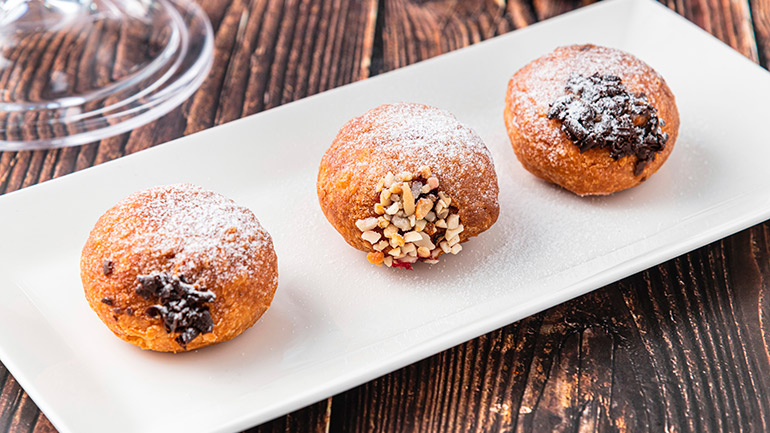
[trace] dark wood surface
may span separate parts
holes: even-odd
[[[495,331],[360,386],[254,428],[250,432],[316,432],[335,431],[376,432],[447,431],[584,432],[770,432],[770,221],[756,226],[571,301]],[[569,0],[422,1],[414,0],[285,0],[199,0],[212,20],[216,35],[214,67],[204,85],[190,100],[158,121],[117,137],[78,147],[46,151],[0,152],[0,193],[8,193],[257,112],[444,53],[563,13],[593,2]],[[662,0],[668,6],[766,68],[770,59],[770,0]],[[53,432],[57,431],[0,363],[0,432]],[[8,77],[0,77],[0,84],[7,85]]]

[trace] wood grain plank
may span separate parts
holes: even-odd
[[[221,2],[215,1],[202,2],[201,6],[212,19],[212,23],[217,23],[215,29],[214,58],[211,70],[207,78],[202,84],[199,90],[193,96],[189,106],[188,116],[185,134],[189,134],[205,129],[206,125],[212,125],[216,123],[217,109],[221,100],[223,83],[227,78],[230,70],[233,66],[232,56],[238,45],[238,41],[243,40],[243,33],[247,31],[246,23],[251,10],[258,15],[260,10],[252,10],[244,0],[235,0],[222,7]]]
[[[534,0],[532,0],[533,10],[538,21],[542,21],[562,14],[574,10],[579,7],[595,3],[595,0],[571,1]]]
[[[328,398],[279,418],[244,431],[246,433],[328,433],[328,425],[332,407],[332,399]]]
[[[535,13],[531,2],[524,0],[508,0],[506,4],[506,16],[510,22],[510,27],[516,29],[525,27],[535,22],[536,22]],[[504,31],[498,30],[498,33],[504,33]]]
[[[770,65],[770,0],[751,0],[750,5],[754,34],[758,49],[758,58],[761,65],[767,69]]]
[[[43,413],[40,413],[35,423],[33,428],[32,433],[56,433],[57,431],[48,419]]]
[[[750,6],[748,0],[660,0],[667,6],[721,40],[753,61],[758,62],[757,40],[755,40],[751,17]],[[766,3],[767,0],[760,0]]]
[[[16,424],[19,420],[15,415],[18,410],[21,406],[22,399],[26,395],[22,389],[11,375],[7,375],[0,393],[0,431],[5,432],[10,431]]]
[[[7,175],[7,178],[5,186],[6,190],[3,192],[11,192],[20,189],[27,174],[27,170],[32,156],[32,152],[17,152],[10,157],[14,158],[9,166],[10,170]]]
[[[22,391],[21,396],[18,402],[17,407],[8,429],[8,433],[28,433],[32,431],[39,415],[40,415],[40,411],[27,394]]]
[[[43,164],[45,160],[46,152],[44,151],[32,151],[30,157],[30,162],[27,168],[27,172],[24,177],[22,185],[22,188],[36,184],[40,182],[39,178],[42,170]]]
[[[411,0],[394,0],[384,2],[382,22],[382,40],[383,70],[392,70],[451,51],[514,29],[516,25],[529,25],[533,19],[521,4],[510,7],[517,14],[512,17],[506,15],[506,4],[488,0],[476,2],[437,1],[423,3]]]
[[[16,158],[15,160],[16,154],[15,152],[0,152],[0,193],[4,193],[8,191],[6,191],[8,182],[10,178],[10,174],[15,164]]]
[[[364,431],[377,432],[400,431],[440,431],[444,432],[489,431],[512,427],[515,417],[511,402],[520,400],[527,375],[527,361],[532,356],[535,341],[532,337],[538,328],[541,318],[527,318],[508,327],[507,331],[499,330],[449,350],[335,397],[330,431]]]
[[[69,147],[55,150],[48,150],[48,152],[57,152],[58,156],[56,160],[56,164],[52,167],[53,179],[73,172],[75,169],[76,162],[80,151],[79,147]],[[17,152],[22,155],[28,152]]]

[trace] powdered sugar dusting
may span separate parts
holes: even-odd
[[[456,117],[447,111],[425,105],[404,102],[379,106],[350,123],[367,122],[370,126],[357,139],[342,146],[353,146],[359,143],[368,143],[372,145],[374,156],[370,159],[358,159],[356,170],[364,170],[375,161],[385,171],[399,172],[406,168],[403,164],[409,161],[419,161],[420,165],[426,165],[439,174],[449,165],[454,170],[453,177],[471,176],[485,171],[485,166],[491,163],[491,155],[481,139],[472,129],[459,122]],[[487,199],[497,201],[497,189],[483,189],[478,192]]]
[[[564,86],[572,74],[576,72],[588,77],[596,73],[621,77],[625,85],[632,89],[638,88],[640,83],[652,84],[656,81],[662,80],[658,74],[642,61],[620,50],[592,45],[584,45],[577,47],[573,46],[561,47],[550,53],[530,63],[524,68],[529,76],[528,94],[534,99],[538,101],[550,102],[558,98],[563,92]],[[555,83],[552,85],[534,85],[537,83]]]
[[[438,166],[445,160],[450,159],[470,163],[474,153],[490,154],[478,135],[471,129],[463,125],[449,112],[433,107],[426,107],[416,104],[400,103],[384,106],[372,120],[373,128],[364,134],[363,139],[370,139],[379,146],[390,146],[394,143],[399,143],[399,153],[405,157],[418,153],[427,165]]]
[[[483,152],[487,150],[481,140],[471,129],[461,124],[451,113],[437,108],[407,103],[399,103],[380,107],[376,116],[371,119],[373,127],[364,136],[369,135],[379,144],[399,143],[402,147],[402,152],[419,151],[428,151],[434,158],[445,152],[455,155],[459,158],[466,158],[466,154],[461,152],[463,147],[473,148],[477,151]],[[454,143],[463,146],[449,146]]]
[[[120,233],[113,233],[112,238],[139,253],[147,254],[153,257],[167,257],[174,266],[173,271],[182,274],[191,270],[199,272],[214,268],[220,281],[251,273],[256,267],[247,264],[262,256],[259,251],[271,244],[271,239],[250,210],[217,193],[190,184],[180,184],[153,188],[133,194],[118,204],[113,210],[126,216],[125,224],[115,228]],[[145,269],[145,273],[164,269]]]

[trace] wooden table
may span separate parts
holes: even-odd
[[[770,222],[766,222],[583,296],[248,431],[363,431],[403,432],[428,431],[717,432],[770,432]],[[214,67],[200,90],[185,104],[158,121],[129,133],[75,148],[28,152],[0,152],[0,193],[10,192],[132,153],[172,139],[450,51],[583,6],[593,0],[499,0],[495,1],[343,0],[199,0],[212,20],[216,35]],[[663,0],[670,7],[767,69],[770,58],[770,0]],[[0,432],[44,432],[56,430],[0,363]]]

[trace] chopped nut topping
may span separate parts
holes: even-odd
[[[419,232],[414,231],[413,231],[406,233],[404,236],[404,241],[407,242],[413,242],[422,241],[422,237]]]
[[[412,251],[413,253],[414,251],[416,256],[416,250],[417,250],[416,246],[412,243],[406,243],[401,249],[402,253],[411,255]]]
[[[382,266],[382,265],[384,258],[384,254],[381,252],[372,252],[367,255],[367,260],[368,258],[369,262],[378,266]]]
[[[411,226],[408,219],[401,217],[397,215],[393,217],[391,221],[394,226],[403,231],[409,231],[411,228]]]
[[[436,247],[435,246],[431,239],[428,235],[424,233],[420,233],[422,239],[419,241],[415,241],[415,246],[429,248],[427,249],[432,250]]]
[[[416,219],[421,220],[426,217],[433,207],[433,202],[426,198],[420,198],[416,205],[415,214]]]
[[[427,223],[424,229],[423,230],[427,235],[432,236],[438,231],[433,223]]]
[[[372,244],[374,244],[380,240],[381,236],[381,234],[371,230],[364,232],[361,236],[363,239]]]
[[[385,210],[388,215],[395,215],[399,210],[400,209],[399,204],[398,202],[395,202]]]
[[[448,217],[446,221],[448,230],[449,229],[456,229],[459,225],[459,215],[455,214],[453,214]]]
[[[413,179],[413,175],[411,173],[407,172],[401,172],[403,173],[399,173],[396,177],[396,179],[402,182],[406,181],[410,181]]]
[[[397,233],[390,238],[390,245],[394,248],[404,246],[405,242],[403,236]]]
[[[440,215],[445,208],[447,207],[445,202],[442,200],[438,200],[438,201],[435,206],[435,211],[437,215]]]
[[[446,240],[450,240],[458,236],[464,229],[464,228],[461,223],[457,228],[453,229],[447,229],[445,234]]]
[[[384,187],[386,188],[391,188],[395,179],[395,178],[394,174],[389,172],[385,177],[383,180],[384,180]]]
[[[415,197],[415,199],[422,194],[421,191],[423,185],[422,182],[415,180],[414,182],[413,180],[410,190],[411,192],[413,197]]]
[[[415,211],[415,199],[412,193],[410,188],[404,188],[402,196],[403,200],[404,211],[407,216],[413,215]]]
[[[385,217],[384,216],[380,216],[377,220],[377,226],[382,229],[383,229],[389,226],[387,225],[390,225],[390,221]]]
[[[383,234],[386,238],[390,238],[395,234],[398,232],[398,228],[394,225],[390,225],[383,230]]]
[[[430,177],[432,178],[427,179],[427,184],[429,187],[429,191],[438,188],[439,184],[438,178],[434,177]]]
[[[374,229],[377,225],[377,218],[373,217],[368,218],[356,221],[356,225],[360,231],[365,232]]]
[[[372,245],[373,252],[366,257],[375,265],[411,269],[411,264],[420,261],[433,264],[441,254],[456,254],[461,250],[460,235],[464,230],[456,207],[452,207],[453,201],[447,193],[439,190],[439,181],[428,166],[423,166],[415,173],[403,172],[396,174],[389,172],[377,183],[375,189],[379,196],[379,202],[374,205],[374,215],[357,221],[355,226],[362,232],[361,237]]]
[[[451,198],[446,195],[443,191],[439,191],[438,194],[442,202],[443,201],[444,202],[444,206],[447,207],[449,207],[451,203]]]

